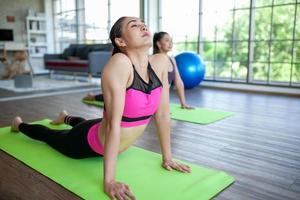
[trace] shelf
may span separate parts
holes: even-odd
[[[45,17],[44,14],[40,13],[40,15],[34,16],[31,15],[26,17],[26,30],[27,38],[28,54],[33,70],[35,74],[40,72],[44,73],[44,54],[47,53],[49,44],[47,38],[49,33],[47,32],[47,28],[48,18]]]
[[[27,20],[34,21],[44,21],[47,19],[44,17],[38,17],[31,16],[27,17]]]
[[[33,47],[40,46],[47,46],[47,43],[44,43],[40,42],[42,43],[37,42],[35,43],[29,43],[28,47],[29,46],[35,46]]]
[[[27,33],[32,34],[47,34],[47,32],[42,30],[29,30],[29,32]]]

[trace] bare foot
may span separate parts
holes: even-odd
[[[95,95],[94,95],[90,92],[82,99],[91,101],[95,100]]]
[[[50,124],[57,125],[63,124],[64,122],[65,117],[68,115],[67,111],[63,110],[64,111],[61,111],[56,119],[50,122]]]
[[[24,122],[23,121],[21,118],[22,117],[17,116],[13,119],[11,126],[11,132],[19,132],[19,125]]]

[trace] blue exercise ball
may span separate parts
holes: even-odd
[[[200,82],[204,79],[205,73],[205,65],[202,58],[197,54],[193,52],[184,52],[175,56],[175,59],[178,67],[179,73],[184,83],[185,90],[186,89],[190,89],[200,84]]]

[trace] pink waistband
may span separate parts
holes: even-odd
[[[89,129],[87,137],[88,141],[89,144],[92,149],[97,153],[101,155],[104,155],[104,147],[100,140],[100,139],[98,136],[98,130],[101,128],[100,123],[96,123]],[[121,127],[133,127],[148,124],[151,118],[149,118],[149,119],[132,122],[121,122]]]
[[[87,138],[88,140],[88,142],[90,146],[93,150],[94,151],[99,154],[102,155],[104,155],[104,147],[101,143],[100,138],[98,136],[98,129],[100,129],[100,123],[97,123],[95,124],[89,129]]]

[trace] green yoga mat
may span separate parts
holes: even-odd
[[[197,108],[188,110],[186,109],[181,109],[181,106],[177,104],[170,104],[170,106],[171,118],[174,119],[184,121],[201,124],[209,124],[228,117],[233,115],[233,113],[229,112],[216,110],[203,108]]]
[[[191,164],[189,164],[192,168],[192,173],[188,174],[180,173],[176,171],[167,171],[160,166],[161,162],[161,155],[136,147],[132,147],[120,155],[119,154],[117,168],[117,180],[128,183],[138,200],[152,200],[156,199],[171,200],[201,200],[210,199],[234,182],[234,178],[221,171],[205,168]],[[0,149],[1,149],[27,165],[43,174],[84,199],[101,200],[109,199],[102,190],[102,166],[103,158],[90,158],[78,160],[66,157],[42,142],[33,140],[21,133],[17,134],[10,132],[10,127],[0,128]],[[48,124],[50,119],[45,119],[33,123],[43,124],[51,128],[68,128],[67,124],[58,126]]]
[[[185,109],[181,109],[181,106],[178,104],[170,104],[170,106],[171,118],[177,120],[195,123],[202,124],[209,124],[228,117],[233,115],[233,113],[229,112],[216,110],[203,108],[197,108],[189,110]],[[84,103],[95,106],[102,107],[104,106],[104,103],[99,101],[91,101],[83,100]]]
[[[101,101],[97,101],[93,100],[95,101],[87,100],[83,100],[83,102],[89,105],[93,105],[99,107],[104,107],[104,102]]]

